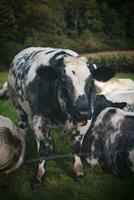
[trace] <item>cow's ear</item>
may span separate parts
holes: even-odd
[[[99,81],[103,81],[103,82],[107,81],[113,77],[115,76],[115,71],[113,69],[106,67],[100,67],[98,68],[93,70],[92,73],[95,80]]]
[[[42,65],[37,69],[36,73],[37,71],[38,78],[39,76],[42,80],[47,81],[53,81],[57,80],[60,76],[60,70],[50,66],[46,66]]]
[[[96,70],[98,68],[96,64],[93,63],[92,65],[92,63],[88,63],[88,67],[91,73],[95,72],[93,71]]]

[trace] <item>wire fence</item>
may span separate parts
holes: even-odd
[[[69,153],[65,154],[61,154],[55,155],[45,156],[37,158],[29,159],[24,161],[23,163],[25,164],[38,163],[44,160],[48,161],[53,160],[57,160],[69,158],[74,158],[74,154],[72,153]],[[86,156],[88,157],[94,154],[94,155],[98,155],[98,156],[102,154],[102,155],[110,153],[112,154],[115,153],[115,154],[119,153],[126,152],[130,151],[130,147],[129,149],[116,149],[115,151],[113,150],[109,151],[111,152],[107,151],[98,151],[98,152],[96,151],[92,153],[93,152],[86,152],[77,154],[81,157],[86,157]]]

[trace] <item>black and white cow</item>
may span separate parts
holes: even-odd
[[[84,135],[83,128],[88,129],[92,117],[92,113],[96,92],[95,90],[94,79],[102,80],[101,77],[108,79],[115,73],[107,68],[95,69],[88,65],[87,59],[79,56],[76,52],[70,50],[49,48],[27,48],[14,57],[8,77],[9,89],[9,94],[13,104],[16,108],[19,115],[20,122],[19,124],[21,128],[25,129],[27,122],[27,115],[31,121],[37,143],[38,149],[41,157],[43,151],[43,155],[47,155],[51,144],[50,137],[50,131],[53,127],[63,131],[72,129],[73,134],[73,139],[74,167],[74,171],[77,178],[83,177],[82,164],[79,155],[81,148],[81,142]],[[35,187],[41,185],[43,176],[45,172],[44,166],[45,160],[38,164],[38,169],[35,182],[34,183]]]
[[[122,102],[122,101],[127,103],[126,107],[123,108],[123,110],[129,112],[127,111],[131,112],[134,112],[134,89],[132,90],[127,90],[123,89],[125,90],[116,90],[111,92],[107,94],[105,94],[105,97],[109,100],[113,102]]]
[[[125,112],[122,110],[115,107],[120,107],[122,108],[126,105],[123,103],[113,103],[105,99],[105,97],[101,95],[97,97],[96,102],[95,108],[93,116],[93,120],[89,129],[85,135],[82,145],[82,152],[87,155],[85,157],[87,162],[90,166],[99,165],[104,168],[119,176],[125,176],[129,174],[134,171],[134,113],[130,112]]]
[[[122,79],[114,78],[112,76],[112,78],[105,80],[105,79],[102,81],[95,80],[95,84],[97,92],[102,95],[106,95],[104,96],[109,100],[113,102],[126,102],[127,104],[125,108],[123,110],[125,111],[134,112],[134,81],[130,79],[126,78]],[[97,68],[96,64],[91,64],[96,68]],[[114,73],[113,76],[115,75]]]
[[[24,135],[20,133],[20,131],[14,124],[10,119],[0,115],[0,172],[3,172],[7,174],[12,172],[16,170],[22,163],[24,158],[25,148],[25,140]]]

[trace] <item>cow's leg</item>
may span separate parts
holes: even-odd
[[[103,146],[105,145],[102,145],[102,142],[99,136],[98,135],[93,133],[91,137],[90,138],[91,142],[89,152],[90,152],[89,156],[86,157],[86,160],[88,164],[92,167],[97,166],[95,165],[99,165],[99,160],[103,160],[102,158]]]
[[[49,149],[52,153],[53,149],[53,145],[51,135],[49,130],[48,132],[48,136],[50,147],[49,145]]]
[[[83,176],[84,178],[83,168],[80,156],[81,150],[81,145],[82,135],[78,132],[76,131],[73,135],[72,141],[73,145],[71,146],[73,146],[74,162],[74,172],[76,176],[76,177],[78,180],[82,178]]]
[[[45,175],[45,166],[44,166],[46,161],[45,159],[45,155],[46,157],[50,149],[50,144],[51,146],[49,138],[49,129],[48,131],[45,127],[45,123],[42,117],[41,116],[37,116],[33,118],[33,127],[35,135],[36,141],[37,141],[37,145],[39,157],[44,157],[38,164],[37,172],[35,178],[34,183],[33,181],[33,186],[34,188],[38,188],[42,185],[43,179]]]
[[[25,112],[20,106],[16,106],[17,114],[18,112],[19,124],[18,122],[19,127],[24,134],[26,134],[27,130],[28,120],[27,114]]]
[[[73,133],[73,146],[74,162],[74,172],[76,176],[77,179],[79,180],[83,178],[84,177],[83,166],[81,161],[81,157],[80,155],[81,151],[82,143],[84,136],[86,133],[91,123],[91,122],[89,119],[88,122],[85,126],[77,127],[77,128]]]
[[[42,186],[43,181],[45,174],[45,162],[46,164],[45,156],[47,156],[50,148],[50,145],[49,140],[47,136],[45,136],[44,139],[43,139],[39,141],[38,142],[38,146],[39,148],[38,153],[39,157],[44,157],[40,160],[42,161],[39,161],[36,174],[35,179],[33,183],[33,187],[36,188],[38,188]]]

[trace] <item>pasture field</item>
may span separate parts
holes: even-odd
[[[130,200],[134,199],[134,177],[130,177],[129,179],[120,179],[112,175],[105,171],[102,171],[98,166],[92,169],[84,163],[84,167],[85,177],[81,182],[77,182],[74,178],[73,173],[73,169],[72,158],[66,158],[68,159],[52,160],[47,162],[46,169],[46,175],[43,187],[39,189],[35,190],[31,190],[31,185],[36,169],[36,164],[34,163],[27,164],[25,163],[15,172],[7,176],[5,175],[0,175],[0,199],[11,200],[64,200],[126,200]],[[53,155],[58,154],[71,153],[70,140],[70,135],[61,134],[57,134],[53,131],[52,136],[54,147],[54,151],[50,154]],[[33,158],[37,158],[36,144],[30,127],[26,138],[27,144],[25,160],[29,160]],[[15,110],[11,104],[9,100],[4,100],[0,100],[0,114],[6,116],[10,118],[17,124],[17,116]],[[0,86],[7,78],[7,72],[0,72]],[[118,77],[129,77],[134,79],[134,74],[125,74],[117,74]]]

